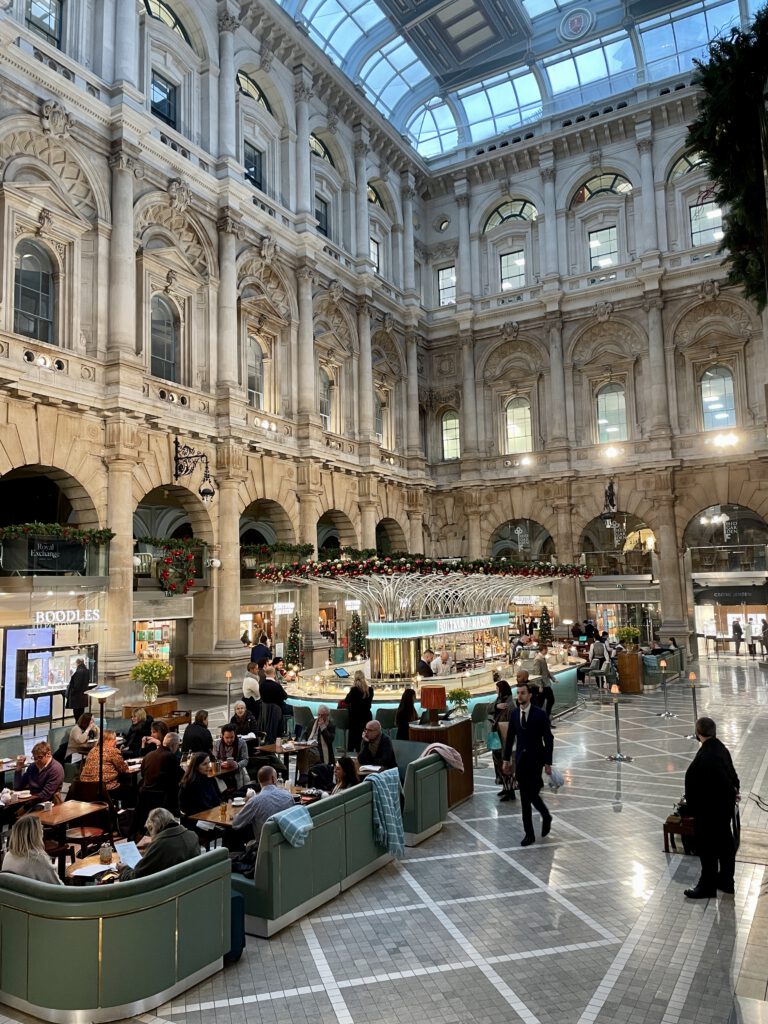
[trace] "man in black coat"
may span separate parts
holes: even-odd
[[[358,762],[361,767],[366,765],[377,766],[383,769],[397,768],[397,764],[392,742],[388,736],[383,734],[381,724],[378,720],[369,721],[363,731],[363,738],[358,758]]]
[[[722,742],[716,738],[716,725],[712,719],[704,717],[697,720],[695,730],[701,746],[687,770],[685,780],[685,795],[688,812],[694,819],[694,832],[696,848],[701,862],[701,874],[697,885],[692,889],[685,890],[685,896],[692,899],[714,898],[719,890],[725,893],[734,893],[735,849],[731,826],[735,806],[739,796],[740,783],[729,752]]]
[[[423,653],[416,667],[416,674],[423,679],[432,678],[434,673],[431,667],[431,663],[434,658],[434,653],[431,649],[427,648]]]
[[[553,738],[547,713],[531,703],[531,690],[526,681],[518,681],[517,694],[518,706],[509,718],[509,724],[502,757],[502,774],[515,774],[520,794],[524,834],[521,845],[528,846],[535,842],[532,815],[532,806],[539,811],[542,821],[541,836],[546,837],[551,830],[552,816],[539,795],[543,785],[542,769],[550,775],[553,750]],[[513,770],[511,763],[512,748],[515,747],[515,765]]]
[[[84,660],[79,658],[76,662],[76,667],[70,679],[66,693],[66,705],[71,711],[76,722],[85,711],[87,704],[86,693],[90,685],[90,672],[85,666]]]

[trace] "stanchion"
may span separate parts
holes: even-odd
[[[690,672],[688,678],[692,697],[694,722],[694,732],[686,735],[685,738],[691,740],[697,739],[695,729],[698,716],[696,690],[696,672]]]
[[[668,695],[666,681],[666,674],[667,664],[666,660],[663,659],[658,663],[662,673],[662,686],[664,698],[664,712],[657,713],[657,717],[672,718],[676,718],[679,716],[669,711],[668,700]]]
[[[608,755],[607,759],[616,762],[630,762],[634,759],[631,756],[623,754],[621,750],[620,731],[619,704],[619,688],[615,683],[611,687],[611,692],[613,699],[615,724],[616,742],[617,748],[614,754]]]
[[[232,720],[231,709],[231,684],[232,672],[228,669],[225,674],[227,697],[227,717],[226,721],[229,722]]]

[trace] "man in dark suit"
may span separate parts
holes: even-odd
[[[528,846],[535,842],[532,817],[532,806],[538,810],[542,819],[541,837],[547,836],[551,830],[552,816],[539,795],[543,785],[542,769],[549,775],[551,771],[553,747],[553,737],[546,712],[532,704],[530,688],[527,681],[518,680],[517,695],[518,707],[511,715],[503,752],[502,773],[515,774],[520,794],[524,833],[521,845]],[[515,765],[513,770],[511,760],[513,746],[515,750]]]
[[[423,653],[416,667],[416,674],[423,679],[432,678],[434,675],[433,671],[431,667],[431,663],[434,658],[434,653],[431,649],[427,648]]]
[[[77,658],[75,670],[72,674],[66,692],[66,706],[72,710],[76,722],[85,711],[87,704],[86,692],[90,686],[90,672],[86,667],[83,659]]]
[[[685,896],[692,899],[714,898],[718,891],[732,894],[734,889],[735,851],[731,822],[735,806],[739,796],[740,783],[727,748],[716,737],[716,724],[712,719],[704,717],[697,720],[695,730],[701,746],[686,772],[685,783],[685,794],[688,813],[694,818],[695,845],[701,862],[701,874],[696,887],[684,891]]]

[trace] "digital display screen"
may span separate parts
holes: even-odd
[[[17,651],[34,647],[49,648],[53,641],[53,629],[49,627],[43,628],[9,628],[5,630],[5,648],[3,702],[3,722],[7,724],[19,721],[25,717],[21,698],[16,695],[16,683]],[[44,717],[50,713],[49,701],[40,701],[37,710],[39,716]],[[26,711],[31,715],[31,705]]]
[[[96,684],[97,644],[17,650],[16,658],[16,698],[21,699],[27,697],[38,697],[65,691],[72,675],[77,667],[77,660],[82,658],[90,676],[90,685]]]

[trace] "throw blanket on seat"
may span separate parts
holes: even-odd
[[[268,820],[276,823],[288,843],[293,847],[302,847],[305,843],[309,832],[314,827],[314,823],[306,807],[297,805],[272,815]]]
[[[433,753],[437,754],[445,761],[449,768],[464,772],[464,765],[460,754],[456,749],[448,745],[440,743],[434,743],[428,745],[422,752],[417,759],[423,759]]]
[[[398,859],[403,859],[405,848],[405,840],[400,801],[400,781],[398,769],[394,768],[369,775],[366,780],[373,786],[373,818],[374,838],[378,845],[386,846],[388,852]]]

